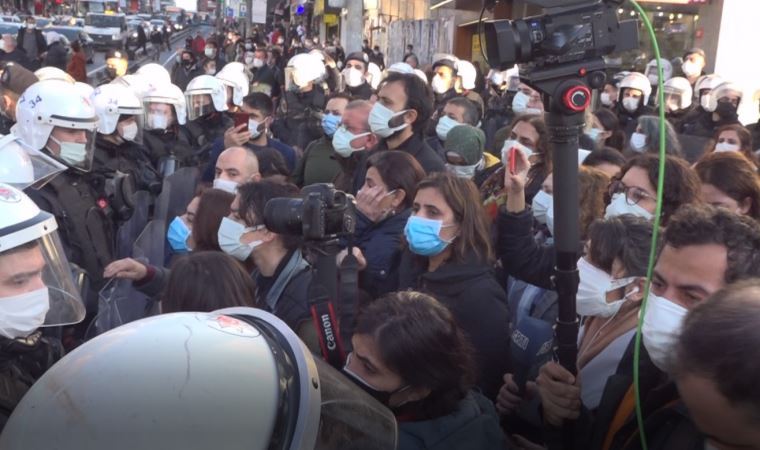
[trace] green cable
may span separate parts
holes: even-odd
[[[665,171],[665,120],[663,74],[660,51],[653,27],[643,8],[634,0],[630,1],[639,14],[647,30],[652,41],[658,72],[658,93],[659,141],[659,167],[657,191],[657,203],[654,218],[653,229],[644,294],[636,332],[634,354],[634,384],[636,415],[640,438],[643,450],[648,449],[645,433],[643,416],[641,408],[640,381],[640,352],[643,320],[644,320],[656,256],[656,252],[662,208],[662,201]]]

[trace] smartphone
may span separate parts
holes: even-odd
[[[247,131],[247,127],[249,120],[249,115],[246,113],[235,113],[233,117],[234,117],[234,126],[237,127],[244,124],[247,126],[240,131]]]
[[[517,148],[513,147],[509,149],[508,160],[508,162],[510,173],[514,175],[516,172],[517,156],[516,152],[519,151]]]

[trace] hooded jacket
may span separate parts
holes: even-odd
[[[397,450],[457,450],[461,449],[476,450],[497,450],[505,447],[504,435],[499,425],[499,419],[491,402],[477,392],[471,391],[459,404],[457,410],[448,415],[430,420],[411,422],[399,421],[398,431],[399,435]]]
[[[398,269],[398,289],[412,289],[427,293],[448,307],[457,322],[468,337],[475,351],[475,360],[478,366],[477,377],[477,384],[489,400],[495,398],[502,383],[503,374],[510,372],[510,336],[509,315],[505,291],[495,278],[492,267],[474,254],[467,255],[462,262],[446,262],[433,272],[427,272],[427,258],[418,257],[407,250],[402,253]]]

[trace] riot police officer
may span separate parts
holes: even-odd
[[[326,94],[319,82],[325,77],[325,66],[319,58],[311,54],[299,54],[291,58],[286,68],[286,91],[283,101],[280,106],[284,120],[276,122],[273,127],[274,135],[287,144],[304,150],[308,144],[322,136],[321,121],[322,113],[326,104]]]
[[[40,379],[19,404],[0,439],[0,447],[7,450],[55,448],[65,450],[88,448],[107,448],[111,450],[158,448],[191,450],[222,448],[229,450],[278,448],[291,450],[322,449],[388,450],[396,448],[397,426],[392,413],[346,377],[312,354],[285,323],[269,313],[254,308],[230,308],[210,313],[174,313],[132,322],[95,338],[65,358]]]
[[[106,198],[101,197],[91,185],[93,181],[91,172],[96,129],[98,120],[91,102],[69,83],[55,80],[37,82],[27,89],[20,98],[16,110],[17,122],[12,131],[25,144],[35,150],[41,150],[67,166],[66,170],[54,178],[39,190],[30,190],[29,195],[41,209],[53,214],[61,226],[61,238],[69,259],[83,269],[88,275],[90,288],[86,297],[86,305],[90,313],[97,309],[97,293],[104,284],[102,275],[104,267],[113,259],[113,212]]]
[[[185,92],[188,116],[188,122],[186,126],[191,135],[193,144],[202,155],[210,147],[214,140],[223,136],[224,132],[233,125],[233,120],[225,113],[228,109],[226,85],[219,79],[210,75],[201,75],[190,81]]]
[[[93,168],[93,173],[103,177],[99,192],[100,196],[109,199],[112,208],[116,213],[116,220],[120,222],[129,219],[132,211],[131,197],[135,190],[144,190],[156,195],[160,192],[161,186],[160,176],[152,165],[146,148],[141,144],[143,108],[139,98],[129,89],[119,84],[100,85],[93,93],[91,99],[98,121]]]
[[[44,334],[40,328],[77,323],[85,316],[85,309],[72,277],[72,272],[57,236],[57,223],[52,215],[39,209],[29,197],[19,190],[7,184],[0,183],[0,430],[4,426],[11,413],[22,397],[39,377],[60,358],[63,352],[60,341]]]
[[[187,121],[187,114],[185,97],[181,89],[172,83],[152,87],[143,97],[144,116],[143,120],[144,126],[143,143],[148,150],[152,162],[162,176],[167,176],[175,170],[177,165],[186,166],[195,164],[195,148],[192,142],[192,137],[184,126]]]

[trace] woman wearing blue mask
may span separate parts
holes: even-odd
[[[410,215],[418,183],[425,177],[425,173],[415,158],[407,153],[398,151],[387,151],[377,153],[370,157],[367,163],[367,171],[364,184],[357,194],[356,199],[357,212],[356,219],[356,227],[353,244],[360,249],[366,262],[360,277],[360,287],[375,298],[394,289],[388,282],[388,278],[393,271],[393,266],[398,263],[404,229]]]
[[[167,234],[167,240],[171,249],[174,254],[183,254],[191,251],[194,247],[192,237],[192,230],[193,224],[200,201],[200,195],[196,195],[189,203],[184,214],[175,217],[168,227]]]
[[[509,366],[509,316],[506,304],[506,295],[493,273],[493,255],[488,219],[480,203],[477,189],[472,182],[449,174],[433,174],[418,185],[410,216],[404,231],[407,249],[402,254],[397,269],[398,289],[418,289],[431,294],[448,307],[473,344],[478,367],[477,384],[489,398],[494,399],[501,382],[501,376]]]
[[[504,436],[492,403],[473,389],[474,363],[470,346],[451,312],[432,297],[418,292],[403,291],[386,295],[370,304],[357,315],[355,333],[352,338],[353,352],[349,354],[343,372],[360,387],[390,408],[398,420],[398,450],[445,449],[458,449],[487,450],[505,448]]]

